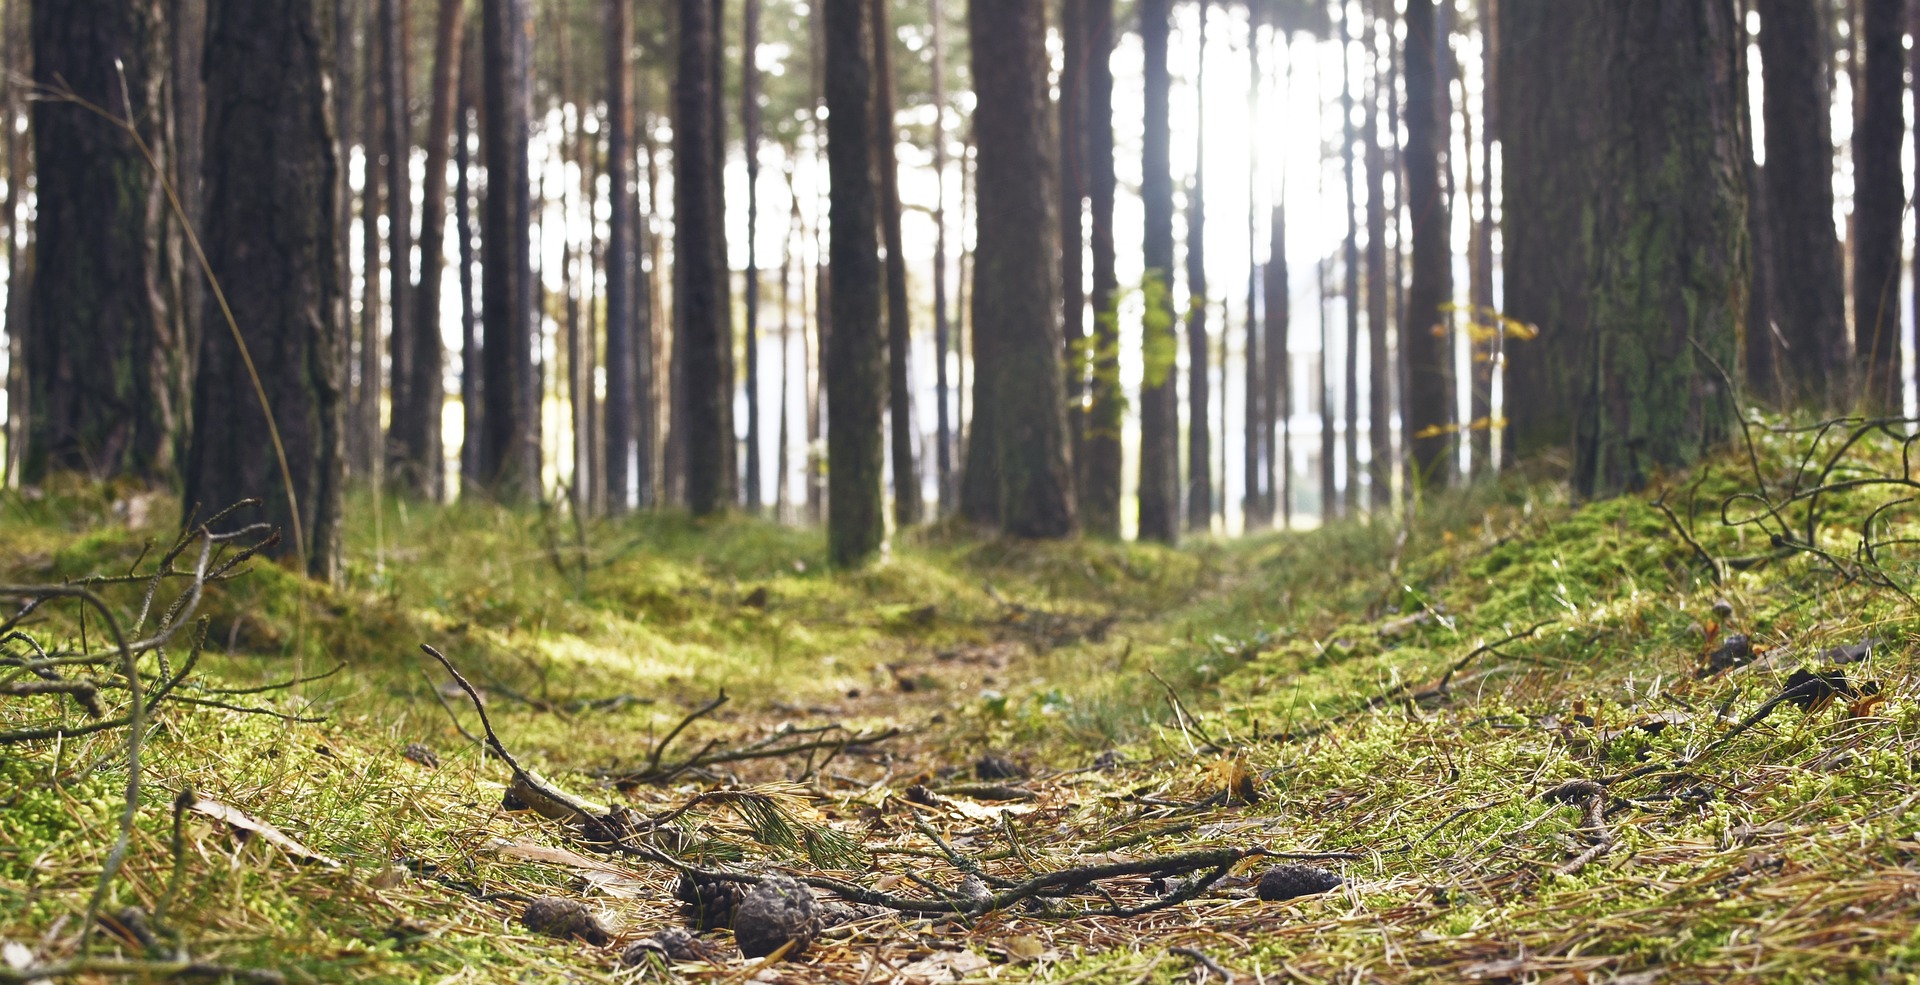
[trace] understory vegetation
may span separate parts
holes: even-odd
[[[1735,449],[1640,496],[1571,505],[1556,481],[1520,476],[1421,504],[1413,523],[1363,522],[1184,547],[982,540],[953,525],[912,531],[866,571],[829,572],[824,536],[749,519],[605,518],[361,498],[351,503],[345,584],[328,589],[267,563],[242,562],[175,611],[192,569],[201,539],[170,560],[172,503],[90,486],[0,497],[0,583],[87,586],[129,627],[156,583],[147,631],[179,617],[178,635],[140,656],[145,728],[69,734],[130,705],[120,660],[60,663],[61,654],[117,654],[102,615],[74,598],[46,598],[0,638],[0,983],[38,974],[308,981],[627,981],[668,973],[690,980],[1168,982],[1230,971],[1244,981],[1908,980],[1920,973],[1919,709],[1913,656],[1916,515],[1907,424],[1849,421],[1808,429],[1755,422]],[[675,882],[777,871],[863,893],[778,964],[741,955],[724,929],[679,942],[660,931],[690,923]],[[1333,889],[1273,902],[1255,881],[1282,862],[1337,875]],[[584,902],[591,926],[543,933],[522,918],[533,899]],[[142,765],[124,864],[103,884],[121,830],[130,746]],[[591,801],[582,809],[529,802],[528,783]],[[213,570],[252,540],[205,542]],[[448,666],[470,683],[487,713],[485,726]],[[34,690],[59,678],[95,690]],[[244,508],[213,530],[244,528]]]

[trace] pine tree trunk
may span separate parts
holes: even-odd
[[[0,456],[0,488],[19,485],[29,412],[28,377],[26,370],[27,303],[31,290],[32,227],[21,219],[23,177],[30,173],[29,152],[32,141],[31,128],[20,125],[32,116],[22,107],[22,87],[7,83],[4,87],[4,140],[6,152],[7,192],[4,201],[8,288],[4,319],[9,350],[8,373],[3,381],[9,410],[5,428],[0,436],[5,442],[4,456]],[[20,75],[32,75],[31,43],[24,4],[7,3],[0,26],[8,68]]]
[[[420,429],[424,409],[416,389],[415,363],[419,344],[411,293],[412,218],[410,84],[406,0],[378,0],[382,36],[382,93],[385,99],[388,266],[390,412],[385,452],[389,459],[389,471],[399,489],[419,492],[427,482],[426,465],[408,435]]]
[[[1855,182],[1854,205],[1854,340],[1863,378],[1863,399],[1869,412],[1900,413],[1903,397],[1900,332],[1902,222],[1905,205],[1905,181],[1899,165],[1904,135],[1903,76],[1903,0],[1861,0],[1859,83],[1853,153]]]
[[[468,40],[459,90],[458,124],[455,151],[456,184],[455,199],[455,223],[457,230],[462,334],[460,388],[463,424],[460,459],[461,495],[475,492],[483,486],[480,468],[482,386],[478,308],[474,279],[474,243],[476,236],[472,211],[473,194],[471,145],[478,87],[477,45]]]
[[[1346,11],[1351,7],[1344,7],[1340,22],[1342,49],[1342,154],[1348,227],[1343,253],[1345,282],[1344,409],[1345,431],[1343,437],[1346,484],[1344,490],[1343,508],[1348,516],[1356,514],[1359,506],[1360,470],[1358,447],[1358,364],[1361,300],[1360,258],[1358,237],[1360,220],[1357,201],[1354,113],[1350,56],[1352,35]]]
[[[1085,273],[1086,246],[1083,221],[1087,189],[1086,150],[1089,28],[1087,22],[1087,0],[1061,0],[1060,33],[1062,56],[1058,103],[1059,165],[1059,234],[1061,265],[1061,311],[1067,370],[1068,419],[1075,463],[1084,462],[1086,416],[1084,411],[1087,383],[1087,335]]]
[[[1267,492],[1263,512],[1269,523],[1277,516],[1282,529],[1292,529],[1292,488],[1291,419],[1294,404],[1291,389],[1292,368],[1288,341],[1291,333],[1290,276],[1285,247],[1286,214],[1283,203],[1271,207],[1269,257],[1264,269],[1263,298],[1263,430],[1267,444]]]
[[[1363,135],[1367,189],[1366,300],[1369,354],[1369,505],[1376,512],[1391,508],[1394,461],[1392,435],[1392,381],[1395,376],[1388,338],[1390,333],[1388,291],[1391,275],[1387,260],[1386,154],[1381,137],[1382,91],[1389,81],[1378,72],[1376,20],[1370,16],[1363,34],[1363,49],[1369,54],[1368,75],[1372,83],[1364,116]]]
[[[35,3],[31,18],[34,82],[52,92],[68,91],[113,115],[110,121],[71,101],[49,98],[33,102],[37,260],[26,324],[27,436],[22,476],[29,483],[61,470],[162,482],[174,473],[174,440],[184,355],[163,306],[161,272],[161,178],[116,121],[135,120],[144,141],[165,161],[159,96],[167,65],[159,0],[65,0],[55,4]]]
[[[1712,362],[1732,367],[1746,308],[1748,254],[1738,46],[1743,41],[1731,0],[1663,0],[1633,5],[1602,4],[1593,43],[1606,68],[1593,124],[1598,138],[1595,165],[1611,176],[1591,202],[1592,347],[1586,360],[1572,481],[1579,496],[1598,496],[1642,488],[1659,469],[1685,467],[1723,438],[1731,421],[1732,403]],[[1646,120],[1669,120],[1669,126],[1649,131]],[[1577,113],[1579,107],[1560,104],[1556,110]]]
[[[1114,221],[1116,188],[1112,102],[1114,86],[1110,58],[1114,45],[1114,0],[1087,0],[1087,100],[1083,114],[1091,260],[1092,362],[1086,422],[1082,438],[1085,460],[1079,460],[1080,512],[1086,531],[1097,536],[1119,538],[1122,477],[1121,431],[1125,409],[1119,381],[1116,252]]]
[[[324,0],[210,0],[205,65],[208,95],[205,247],[214,280],[222,286],[246,353],[220,312],[212,310],[202,330],[183,501],[189,511],[219,509],[249,496],[261,499],[265,515],[284,534],[278,552],[300,557],[310,575],[331,580],[338,572],[343,461],[343,410],[340,384],[336,223],[337,161],[326,105],[331,56]],[[271,409],[271,422],[258,401],[255,373]]]
[[[1176,348],[1171,290],[1174,258],[1173,190],[1170,166],[1170,76],[1167,59],[1172,0],[1140,0],[1138,7],[1145,60],[1145,92],[1142,195],[1145,216],[1144,255],[1147,307],[1143,322],[1143,361],[1145,366],[1141,391],[1141,453],[1139,489],[1139,537],[1172,545],[1178,540],[1180,509]]]
[[[1070,536],[1078,529],[1069,434],[1067,429],[1062,337],[1057,316],[1054,191],[1056,164],[1052,156],[1044,0],[969,0],[977,105],[974,118],[978,157],[977,276],[972,313],[977,335],[993,342],[975,366],[998,402],[993,412],[1000,479],[999,514],[1003,530],[1017,537],[1054,538]]]
[[[831,230],[829,276],[831,282],[832,330],[825,347],[825,379],[828,409],[829,554],[834,565],[859,565],[878,551],[884,538],[883,494],[882,403],[885,390],[885,338],[881,325],[881,270],[878,235],[880,184],[876,181],[872,131],[876,123],[871,6],[868,0],[824,0],[825,92],[827,108]]]
[[[1211,364],[1207,330],[1208,300],[1204,244],[1205,215],[1204,178],[1205,156],[1204,104],[1204,78],[1208,3],[1204,0],[1199,5],[1200,29],[1196,94],[1196,167],[1189,195],[1187,225],[1187,275],[1190,297],[1188,317],[1189,373],[1188,467],[1186,520],[1188,529],[1205,535],[1211,530],[1212,494],[1209,373]]]
[[[747,262],[745,274],[745,326],[744,351],[746,366],[745,400],[747,416],[745,506],[750,513],[759,514],[762,502],[761,477],[759,371],[758,366],[760,290],[757,239],[759,211],[758,185],[760,169],[758,154],[760,143],[759,72],[756,59],[759,42],[760,0],[743,0],[742,126],[747,175]]]
[[[410,394],[414,404],[412,413],[395,421],[403,459],[411,464],[411,486],[430,500],[441,500],[445,486],[441,419],[445,402],[443,378],[444,356],[440,330],[441,282],[445,264],[445,231],[447,223],[447,174],[450,134],[464,30],[465,10],[464,0],[440,0],[437,23],[429,121],[425,138],[426,154],[422,196],[420,275],[414,301]]]
[[[943,515],[952,508],[954,422],[950,416],[952,389],[949,379],[948,356],[951,345],[947,292],[948,270],[946,203],[945,192],[948,169],[945,75],[945,16],[941,0],[929,0],[929,17],[932,25],[931,94],[935,109],[933,156],[936,184],[933,303],[934,307],[936,368],[938,508]],[[1076,141],[1080,139],[1077,131],[1063,131],[1063,140]]]
[[[607,143],[606,169],[609,191],[605,351],[606,389],[604,413],[604,470],[602,486],[610,514],[625,513],[630,504],[634,438],[635,288],[640,272],[635,249],[636,199],[633,186],[633,75],[631,45],[634,34],[632,0],[607,0],[606,14]]]
[[[1456,435],[1450,432],[1453,423],[1452,338],[1446,327],[1449,317],[1443,309],[1450,296],[1450,223],[1439,177],[1440,152],[1448,144],[1447,123],[1440,115],[1441,94],[1435,0],[1408,0],[1406,15],[1406,156],[1407,202],[1413,225],[1412,271],[1402,343],[1408,378],[1406,405],[1411,465],[1422,488],[1444,487],[1451,483]]]
[[[385,343],[380,271],[384,268],[380,217],[384,210],[382,195],[386,135],[380,66],[382,44],[376,4],[369,0],[362,32],[362,138],[361,251],[362,255],[361,308],[357,354],[358,372],[353,383],[349,434],[350,472],[377,486],[384,471],[385,459],[382,444],[381,397],[384,383]]]
[[[696,517],[710,515],[730,507],[735,497],[731,480],[736,444],[732,433],[728,366],[731,347],[727,324],[728,283],[720,243],[720,171],[716,76],[720,44],[714,5],[707,0],[681,0],[674,124],[676,293],[674,298],[676,371],[680,376],[673,426],[681,452],[687,505]]]
[[[514,503],[540,497],[539,437],[533,355],[535,329],[532,272],[528,146],[529,125],[531,12],[526,0],[483,0],[484,98],[483,154],[487,180],[483,222],[482,349],[484,407],[480,461],[481,479],[497,500]]]
[[[1243,454],[1244,490],[1242,503],[1244,527],[1248,532],[1269,527],[1273,522],[1272,497],[1270,488],[1272,440],[1271,400],[1267,392],[1265,361],[1271,357],[1261,344],[1262,323],[1258,312],[1263,270],[1258,260],[1258,223],[1259,141],[1248,140],[1248,178],[1247,249],[1249,263],[1245,313],[1244,402],[1244,436]],[[1247,44],[1249,56],[1248,133],[1257,133],[1260,121],[1260,92],[1263,80],[1260,62],[1259,25],[1256,18],[1249,18]]]
[[[896,153],[897,137],[894,112],[895,82],[891,54],[893,39],[887,12],[887,0],[872,0],[874,31],[875,114],[875,149],[886,260],[888,347],[888,392],[895,523],[902,528],[916,524],[922,519],[923,505],[919,478],[915,463],[911,407],[910,340],[910,315]]]

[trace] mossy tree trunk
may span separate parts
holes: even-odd
[[[1860,0],[1857,116],[1854,134],[1854,342],[1863,378],[1862,398],[1869,412],[1899,413],[1903,398],[1900,328],[1902,222],[1905,208],[1905,184],[1899,161],[1905,132],[1903,97],[1903,0]]]
[[[218,306],[210,306],[202,330],[193,407],[194,427],[186,462],[184,503],[205,513],[249,497],[261,498],[267,518],[282,529],[281,555],[303,550],[308,573],[331,580],[338,570],[344,456],[338,295],[337,156],[326,104],[331,57],[329,8],[323,0],[211,0],[204,74],[208,93],[205,246],[214,279],[223,289],[246,349],[242,350]],[[275,452],[275,435],[286,456],[284,477]],[[271,407],[271,427],[254,378]]]
[[[1172,545],[1178,540],[1180,521],[1180,487],[1178,475],[1178,393],[1176,364],[1175,315],[1171,293],[1174,258],[1173,193],[1170,159],[1170,100],[1171,78],[1168,65],[1171,0],[1140,0],[1137,6],[1144,56],[1144,123],[1141,196],[1146,220],[1143,245],[1147,307],[1143,322],[1143,361],[1145,366],[1140,399],[1141,424],[1139,498],[1139,537]]]
[[[1066,415],[1063,345],[1057,306],[1056,216],[1053,195],[1057,177],[1051,147],[1053,125],[1047,75],[1044,0],[970,0],[969,9],[977,106],[973,119],[978,150],[978,208],[973,323],[980,338],[993,337],[991,353],[977,365],[980,376],[994,376],[999,512],[1002,529],[1014,536],[1040,538],[1070,537],[1078,526]]]
[[[1087,43],[1087,87],[1083,117],[1091,266],[1092,360],[1087,415],[1082,437],[1083,459],[1077,459],[1080,513],[1088,533],[1111,538],[1119,537],[1122,475],[1121,432],[1124,404],[1119,385],[1116,252],[1114,217],[1116,187],[1112,101],[1114,85],[1110,62],[1113,46],[1114,0],[1088,0],[1086,7]]]
[[[74,102],[51,98],[32,103],[37,212],[36,275],[32,279],[25,347],[28,433],[21,476],[31,483],[55,471],[75,470],[97,477],[126,475],[154,481],[171,477],[185,358],[162,299],[160,240],[163,201],[160,176],[118,122],[132,119],[155,154],[164,154],[160,89],[166,66],[161,4],[154,0],[38,0],[31,9],[33,79],[52,93],[67,90],[113,116],[110,120]]]
[[[1591,340],[1583,366],[1574,459],[1574,488],[1582,497],[1607,495],[1643,487],[1659,469],[1687,466],[1726,434],[1733,404],[1716,367],[1734,367],[1747,304],[1748,252],[1745,170],[1738,46],[1743,40],[1731,0],[1651,0],[1645,3],[1602,5],[1590,38],[1605,67],[1597,93],[1595,166],[1610,177],[1590,200],[1586,251],[1593,264],[1590,284]]]
[[[1793,276],[1770,283],[1773,315],[1794,356],[1780,363],[1791,390],[1790,399],[1825,407],[1844,397],[1852,370],[1846,324],[1842,251],[1834,227],[1833,146],[1831,137],[1826,35],[1819,0],[1758,0],[1764,96],[1763,104],[1766,164],[1762,181],[1771,254],[1781,270],[1793,271]]]
[[[828,528],[830,557],[837,566],[854,566],[876,553],[884,540],[882,416],[886,384],[886,339],[881,325],[882,288],[878,233],[879,191],[873,152],[874,103],[873,38],[870,0],[824,0],[825,94],[828,116],[827,148],[830,186],[829,220],[831,228],[829,271],[832,331],[825,343],[828,463]]]

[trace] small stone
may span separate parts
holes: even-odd
[[[553,896],[533,900],[522,913],[521,921],[529,930],[559,939],[578,939],[595,946],[604,946],[611,941],[611,934],[582,902]]]
[[[1263,874],[1258,883],[1256,892],[1259,898],[1266,901],[1280,901],[1328,892],[1340,886],[1343,881],[1340,876],[1322,867],[1305,864],[1290,863],[1275,866]]]
[[[750,891],[735,912],[734,931],[741,953],[749,958],[766,957],[792,942],[785,956],[792,959],[804,952],[820,931],[821,909],[807,885],[786,876],[775,875],[765,878]]]
[[[415,742],[408,744],[402,751],[402,756],[430,769],[437,769],[441,763],[434,750],[425,744]]]
[[[993,753],[986,753],[975,763],[975,771],[977,779],[984,781],[1024,778],[1028,772],[1008,757]]]

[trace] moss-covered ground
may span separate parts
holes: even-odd
[[[958,893],[958,858],[1010,883],[1064,868],[1214,847],[1314,855],[1344,881],[1330,893],[1265,903],[1250,888],[1272,860],[1249,857],[1196,899],[1134,917],[1064,917],[1026,904],[964,920],[873,916],[833,929],[800,959],[761,966],[714,932],[715,961],[676,963],[669,974],[710,982],[1010,980],[1143,983],[1191,980],[1198,951],[1246,981],[1876,981],[1920,979],[1920,705],[1913,652],[1919,532],[1900,430],[1756,428],[1748,444],[1635,497],[1575,506],[1551,480],[1518,476],[1427,501],[1410,522],[1398,516],[1184,547],[989,541],[945,525],[895,538],[890,556],[861,573],[828,572],[820,533],[738,518],[703,524],[668,515],[575,523],[564,515],[354,499],[344,584],[318,587],[267,564],[213,586],[170,666],[198,639],[200,664],[145,730],[142,794],[130,852],[100,911],[139,905],[156,925],[150,946],[119,925],[88,936],[86,909],[116,836],[127,778],[125,730],[0,745],[0,939],[18,964],[89,960],[93,979],[171,956],[325,982],[627,981],[662,973],[618,962],[621,947],[681,921],[669,867],[598,852],[577,830],[501,806],[509,770],[467,737],[479,720],[419,643],[433,643],[476,685],[506,748],[570,792],[671,821],[688,862],[831,877],[896,894]],[[0,583],[55,583],[137,570],[170,535],[173,505],[75,488],[0,496]],[[534,935],[518,919],[533,895],[586,901],[614,934],[607,947]],[[18,627],[47,648],[99,647],[100,621],[50,603]],[[0,696],[0,732],[89,721],[71,698]],[[277,827],[332,867],[194,810],[173,809],[183,789]],[[1053,908],[1139,905],[1167,888],[1146,878],[1118,878],[1047,903]],[[804,752],[717,762],[639,784],[620,778],[773,740]],[[132,612],[141,586],[99,585],[110,604]],[[979,783],[989,753],[1029,774]]]

